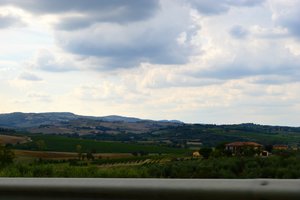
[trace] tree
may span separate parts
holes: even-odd
[[[218,143],[215,148],[217,150],[224,151],[225,148],[227,143],[229,142],[220,142],[222,143]]]
[[[251,147],[244,147],[243,149],[242,147],[241,154],[241,155],[248,156],[250,156],[251,157],[256,155],[259,154],[259,150],[257,150]]]
[[[78,159],[80,160],[82,157],[82,146],[80,145],[76,145],[76,151],[78,154]]]
[[[208,147],[204,147],[199,150],[201,151],[199,151],[202,156],[206,159],[208,159],[212,151],[212,149]]]
[[[150,154],[149,153],[145,151],[142,150],[138,153],[142,156],[146,156]]]
[[[37,149],[41,151],[45,149],[46,149],[46,144],[44,140],[39,140],[35,142]]]
[[[92,152],[88,152],[86,156],[87,160],[94,160],[94,154],[93,156]]]
[[[14,152],[10,149],[4,146],[0,146],[0,166],[5,166],[9,164],[13,163],[14,156]]]
[[[265,145],[265,150],[269,152],[272,152],[273,148],[273,145],[271,144],[267,144],[269,145]]]
[[[132,152],[133,157],[134,156],[138,156],[139,154],[139,153],[135,151],[136,152]]]

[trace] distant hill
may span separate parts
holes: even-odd
[[[87,116],[82,116],[67,112],[60,112],[38,113],[26,113],[16,112],[14,113],[4,114],[0,114],[0,127],[9,128],[28,131],[34,133],[59,134],[77,134],[81,135],[90,134],[111,134],[128,133],[132,133],[136,134],[143,133],[154,131],[162,128],[169,127],[177,126],[184,123],[176,120],[164,120],[160,121],[148,120],[130,117],[126,117],[114,115],[101,117]]]
[[[42,125],[51,124],[78,119],[80,117],[79,116],[72,113],[63,112],[55,113],[26,113],[16,112],[14,113],[4,114],[0,114],[0,126],[4,127],[15,128],[23,128],[34,127]]]
[[[283,144],[300,145],[300,127],[274,126],[260,125],[251,123],[227,125],[201,124],[187,124],[174,120],[162,120],[158,121],[141,119],[132,117],[125,117],[112,115],[103,117],[83,116],[66,112],[61,113],[20,113],[0,114],[0,133],[5,134],[12,131],[8,129],[21,130],[30,133],[57,134],[65,134],[74,137],[79,137],[99,140],[136,142],[148,144],[151,143],[165,144],[180,147],[190,144],[201,144],[209,146],[214,146],[222,142],[247,141],[252,141],[264,144]]]

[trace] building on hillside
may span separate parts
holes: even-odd
[[[260,156],[264,157],[268,157],[270,154],[268,151],[264,150],[262,152],[261,150]]]
[[[273,145],[273,150],[288,150],[288,145]]]
[[[202,146],[202,142],[199,140],[190,140],[186,142],[186,147],[190,149],[194,149],[194,150],[198,149]]]
[[[291,150],[296,151],[300,150],[299,149],[297,145],[293,145],[292,147],[291,145]]]
[[[232,142],[234,143],[229,143],[225,145],[225,150],[229,151],[234,155],[242,155],[247,154],[252,152],[255,153],[255,151],[261,151],[263,147],[263,145],[253,142]]]
[[[198,141],[196,141],[190,140],[192,141],[187,141],[186,143],[187,145],[200,146],[202,145],[202,142]]]
[[[192,157],[195,158],[200,158],[201,155],[200,155],[199,151],[195,151],[194,153],[193,151]]]

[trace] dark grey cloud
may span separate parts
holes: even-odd
[[[99,62],[95,63],[92,68],[101,70],[106,69],[112,69],[123,68],[136,67],[143,63],[162,64],[166,64],[170,65],[175,64],[184,64],[188,62],[189,56],[193,48],[188,48],[181,46],[177,44],[174,37],[169,40],[161,41],[156,41],[155,38],[146,38],[153,42],[151,45],[147,46],[142,39],[137,39],[136,43],[124,44],[114,44],[110,43],[107,45],[99,45],[95,46],[90,43],[82,43],[75,39],[68,44],[62,47],[67,51],[77,55],[84,56],[88,59],[91,57],[98,58]],[[157,35],[158,38],[162,36]],[[92,37],[96,38],[97,36]]]
[[[224,3],[225,1],[228,5],[233,6],[238,6],[249,7],[256,6],[265,2],[265,0],[224,0]]]
[[[108,69],[125,68],[138,66],[144,62],[155,64],[183,64],[189,62],[189,57],[194,50],[190,42],[193,36],[198,31],[192,30],[197,28],[190,28],[192,22],[189,14],[189,10],[172,1],[146,0],[91,0],[87,1],[79,0],[4,0],[0,0],[0,4],[12,5],[18,7],[36,15],[53,14],[60,20],[53,28],[54,28],[57,45],[67,52],[76,55],[82,59],[87,61],[86,68],[99,69]],[[34,67],[42,70],[59,72],[72,70],[74,66],[71,64],[62,62],[63,64],[57,62],[56,58],[52,58],[51,55],[41,55],[34,62]],[[182,33],[186,33],[186,40],[183,45],[178,42],[178,38]]]
[[[246,77],[265,75],[267,76],[271,75],[275,75],[285,77],[287,77],[289,81],[293,82],[297,80],[299,81],[300,79],[299,77],[300,73],[300,66],[296,63],[288,63],[288,62],[284,64],[280,63],[277,65],[272,65],[270,62],[270,66],[266,66],[262,64],[258,64],[255,66],[247,64],[246,61],[242,63],[228,63],[224,66],[220,67],[220,66],[211,68],[206,70],[204,70],[198,73],[197,76],[201,77],[212,78],[222,79],[223,80],[238,79]],[[282,79],[277,81],[282,81],[286,82],[287,79]]]
[[[298,12],[297,10],[297,13],[291,13],[286,16],[280,17],[277,21],[277,22],[279,25],[284,27],[288,29],[289,33],[299,38],[300,38],[300,7]]]
[[[52,1],[46,0],[0,0],[0,4],[7,4],[19,7],[28,11],[35,14],[56,14],[70,12],[89,13],[91,12],[96,13],[107,12],[107,10],[112,11],[121,11],[121,13],[127,13],[131,15],[127,17],[137,18],[141,17],[141,14],[148,15],[152,10],[158,6],[158,0],[138,0],[140,1],[132,0],[90,0],[86,1],[80,0],[50,0]],[[135,13],[128,13],[133,10],[138,11]],[[141,9],[141,11],[137,10]],[[114,16],[114,14],[111,15]]]
[[[74,65],[74,62],[69,61],[68,58],[60,58],[55,55],[50,51],[46,49],[40,49],[37,53],[34,58],[31,62],[27,63],[27,67],[34,69],[36,69],[51,72],[64,72],[75,71],[79,69]]]
[[[57,43],[66,51],[76,55],[85,57],[88,61],[93,60],[93,64],[90,68],[103,70],[104,69],[110,69],[134,67],[144,62],[155,64],[183,64],[189,62],[189,56],[193,53],[194,49],[190,42],[197,31],[198,27],[191,27],[192,22],[189,14],[189,10],[171,2],[167,1],[163,1],[160,10],[151,18],[144,21],[133,22],[124,24],[120,23],[98,23],[84,29],[73,29],[72,31],[62,30],[57,30]],[[186,37],[184,43],[177,42],[181,33],[185,33]],[[72,30],[72,25],[69,26]]]
[[[58,30],[62,30],[71,31],[88,27],[95,23],[95,20],[88,18],[90,17],[84,16],[80,16],[82,17],[66,17],[62,20],[56,24],[55,23],[54,28]]]
[[[263,84],[281,84],[300,81],[300,60],[298,57],[288,54],[284,51],[280,51],[268,49],[263,49],[263,53],[260,54],[259,52],[252,54],[250,52],[238,53],[236,54],[234,59],[229,62],[220,63],[212,64],[205,69],[200,70],[189,75],[199,78],[209,78],[223,80],[229,80],[245,78],[254,77],[260,77],[259,79],[255,79],[254,83]],[[270,55],[270,57],[266,57],[265,55]]]
[[[74,17],[62,17],[60,21],[56,26],[56,28],[70,30],[86,27],[94,23],[99,22],[104,22],[125,23],[134,21],[138,21],[146,19],[154,15],[159,8],[159,0],[90,0],[86,1],[82,0],[0,0],[0,4],[5,5],[10,5],[15,6],[37,15],[54,14],[58,15],[65,14],[74,14]],[[79,13],[80,17],[77,17]]]
[[[221,14],[227,12],[232,7],[247,7],[256,6],[263,3],[266,0],[185,0],[187,3],[191,5],[191,7],[195,8],[199,13],[206,15],[212,15]]]
[[[130,0],[122,1],[118,1],[96,1],[101,5],[100,9],[95,10],[95,13],[93,10],[89,12],[81,11],[82,16],[66,17],[62,18],[61,22],[57,23],[55,28],[62,30],[73,30],[78,29],[85,28],[95,23],[119,23],[123,24],[138,21],[145,20],[154,15],[157,11],[159,7],[158,0],[150,1],[143,0],[141,1],[134,1]],[[105,3],[102,6],[101,3]]]
[[[52,99],[50,95],[42,93],[36,92],[32,92],[28,94],[27,93],[27,97],[30,99],[33,99],[37,101],[44,102],[48,102],[46,103],[51,102],[52,102]]]
[[[237,25],[235,26],[233,26],[230,30],[229,32],[231,36],[237,39],[242,39],[246,38],[249,34],[249,31],[245,28],[243,26]]]
[[[23,26],[24,24],[24,23],[18,16],[6,15],[1,15],[0,13],[0,29],[3,29],[8,28],[14,26]]]
[[[252,82],[256,84],[271,85],[280,85],[286,83],[300,82],[299,76],[298,76],[300,73],[297,73],[299,74],[288,76],[290,77],[279,75],[268,75],[259,77],[256,79],[252,81]]]
[[[20,74],[19,79],[23,80],[32,81],[42,81],[43,79],[39,77],[34,74],[26,72],[22,72],[24,73]]]
[[[273,18],[276,24],[287,29],[289,32],[289,34],[294,36],[298,38],[300,38],[300,1],[290,1],[287,3],[284,1],[273,1],[275,2],[271,2],[273,15]]]
[[[135,36],[131,35],[131,30],[126,28],[121,31],[101,31],[96,34],[83,33],[83,37],[89,34],[90,40],[88,39],[83,40],[75,36],[70,35],[69,41],[62,46],[66,50],[71,53],[83,56],[90,57],[90,56],[102,59],[102,62],[98,62],[102,66],[94,66],[99,69],[108,68],[124,68],[137,66],[141,63],[144,62],[156,64],[183,64],[188,62],[188,57],[192,50],[192,47],[179,45],[176,40],[177,38],[176,32],[172,32],[168,30],[170,34],[166,35],[162,32],[167,31],[167,28],[162,28],[160,31],[147,34],[137,31]],[[117,40],[113,35],[118,38],[118,34],[123,35],[121,34],[127,35],[125,38],[117,42],[112,41]],[[104,38],[98,42],[94,42],[98,38]],[[111,39],[106,37],[112,35]]]
[[[223,13],[228,11],[229,10],[229,6],[217,0],[206,1],[204,0],[194,0],[190,1],[186,1],[191,4],[191,6],[197,10],[199,12],[206,15],[211,15]]]
[[[299,38],[300,38],[300,23],[298,19],[296,22],[295,18],[293,21],[289,21],[286,25],[289,29],[289,30],[291,33]],[[300,20],[300,16],[299,14],[299,18]]]
[[[193,35],[198,32],[191,29],[191,18],[189,14],[189,9],[183,7],[176,2],[165,0],[90,0],[86,1],[80,0],[0,0],[0,5],[9,5],[17,7],[36,15],[42,15],[51,14],[57,17],[59,22],[54,25],[56,44],[66,52],[82,57],[82,60],[93,61],[85,68],[102,69],[106,69],[125,68],[138,66],[144,62],[155,64],[184,64],[189,61],[189,57],[193,52],[193,48],[191,42]],[[40,55],[32,65],[36,68],[48,71],[59,72],[74,70],[74,65],[69,63],[61,62],[49,55]],[[183,32],[187,35],[186,40],[183,44],[179,44],[178,38]]]

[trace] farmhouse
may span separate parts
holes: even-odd
[[[198,151],[194,151],[196,152],[193,152],[192,157],[195,158],[199,158],[201,156],[199,152]]]
[[[186,142],[186,146],[190,149],[194,149],[194,150],[198,149],[200,149],[198,148],[202,146],[202,142],[199,140],[190,140]]]
[[[288,150],[288,145],[273,145],[273,150]]]
[[[294,151],[298,151],[299,149],[297,145],[293,145],[292,147],[291,145],[291,149]]]
[[[260,144],[253,142],[234,142],[225,145],[225,150],[230,151],[232,154],[237,155],[244,154],[246,150],[259,151],[261,150],[263,146]]]
[[[264,157],[268,157],[270,154],[268,151],[264,150],[260,153],[260,156]]]

